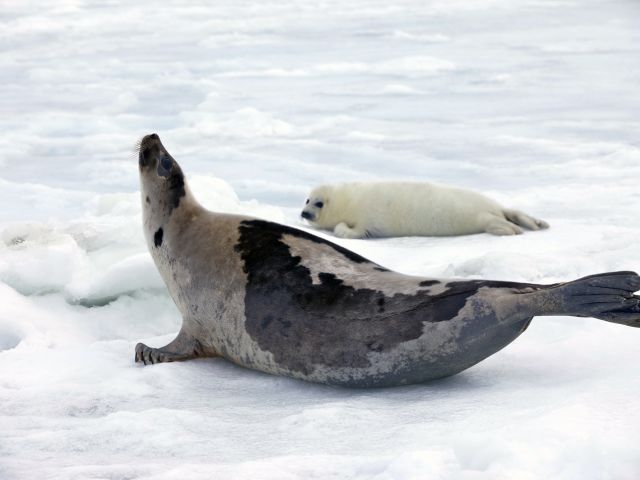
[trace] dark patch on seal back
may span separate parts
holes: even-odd
[[[252,233],[256,236],[262,236],[265,241],[270,240],[268,242],[279,241],[282,235],[289,235],[314,242],[314,243],[328,245],[351,261],[357,263],[374,263],[370,260],[347,249],[325,239],[302,230],[271,222],[260,220],[248,220],[242,222],[240,229],[241,233],[247,230],[247,227],[253,227]],[[388,271],[383,267],[373,264],[383,271]],[[236,247],[236,251],[240,251],[239,249],[241,241]],[[257,232],[264,232],[264,235],[258,235]]]
[[[349,286],[332,272],[321,272],[315,285],[308,268],[301,264],[301,257],[292,255],[283,235],[290,235],[309,241],[309,260],[313,258],[314,251],[313,244],[329,245],[335,252],[358,264],[375,264],[357,254],[326,240],[303,231],[267,221],[253,220],[241,222],[239,229],[240,237],[235,249],[241,256],[247,278],[245,297],[245,328],[261,349],[271,352],[280,366],[307,374],[313,365],[365,368],[371,364],[368,355],[384,350],[389,351],[398,345],[420,337],[425,322],[442,322],[454,318],[472,295],[484,286],[506,288],[521,285],[512,282],[464,281],[447,283],[445,292],[431,296],[427,291],[419,290],[414,294],[396,294],[388,297],[376,290]]]
[[[440,283],[440,281],[434,280],[424,280],[426,281],[421,281],[419,284],[419,286],[424,287],[432,286]]]
[[[155,232],[154,237],[154,243],[155,247],[159,247],[162,245],[163,237],[163,230],[164,229],[160,228]]]

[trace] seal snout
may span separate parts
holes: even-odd
[[[139,149],[139,161],[140,167],[145,167],[150,165],[153,159],[157,157],[160,150],[163,150],[161,142],[159,136],[154,133],[149,135],[144,136],[140,142]]]
[[[145,149],[156,147],[162,147],[162,144],[158,135],[153,133],[143,137],[140,142],[140,150],[141,152]]]
[[[171,156],[166,150],[162,144],[158,135],[154,133],[141,138],[139,150],[139,161],[140,167],[152,167],[157,166],[157,172],[159,176],[168,177],[171,172],[173,165],[173,160]]]
[[[315,217],[311,212],[305,211],[303,210],[301,213],[301,217],[307,220],[309,220],[313,221]]]

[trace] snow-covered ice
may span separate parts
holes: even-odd
[[[338,242],[402,273],[553,283],[607,270],[640,270],[640,89],[640,4],[629,0],[352,0],[257,2],[44,0],[37,2],[1,2],[0,27],[0,479],[355,479],[637,479],[640,474],[640,331],[592,319],[549,317],[535,319],[528,331],[506,349],[460,375],[424,385],[371,391],[350,391],[264,375],[216,359],[143,367],[133,363],[133,348],[139,340],[158,347],[174,337],[181,321],[144,246],[141,229],[135,144],[142,135],[156,131],[185,170],[197,196],[212,210],[247,213],[295,225],[307,190],[317,183],[381,178],[426,180],[472,188],[551,222],[551,230],[514,237],[411,238]]]

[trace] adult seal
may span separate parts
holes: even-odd
[[[352,387],[382,387],[422,382],[459,373],[508,345],[526,329],[534,315],[588,316],[635,327],[640,326],[640,298],[632,293],[640,288],[640,277],[632,272],[616,272],[590,276],[572,282],[548,285],[500,281],[438,279],[408,276],[393,272],[342,247],[301,230],[254,218],[210,212],[199,205],[188,188],[180,166],[163,146],[156,134],[142,138],[139,153],[144,230],[150,252],[184,320],[177,338],[160,349],[137,344],[134,360],[147,364],[218,355],[247,368],[309,381]]]

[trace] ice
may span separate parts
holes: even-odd
[[[332,388],[256,373],[215,358],[141,368],[132,361],[137,341],[160,347],[173,339],[182,322],[150,258],[142,231],[136,141],[155,131],[186,171],[191,189],[202,204],[216,211],[255,216],[306,228],[298,216],[309,189],[317,184],[368,179],[412,179],[469,187],[550,222],[551,229],[510,238],[488,236],[335,241],[386,266],[408,274],[553,283],[610,270],[640,270],[638,206],[640,169],[637,72],[640,6],[627,0],[492,0],[268,2],[149,2],[50,0],[38,2],[5,2],[0,10],[0,434],[0,479],[115,479],[459,479],[466,480],[557,479],[636,480],[640,467],[638,398],[640,394],[640,331],[587,318],[539,317],[514,344],[460,375],[423,385],[367,391]]]

